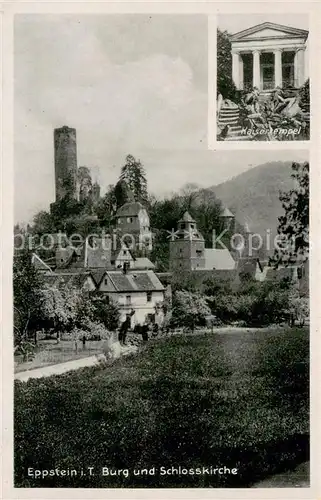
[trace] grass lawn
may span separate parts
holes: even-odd
[[[138,356],[120,359],[111,367],[103,369],[87,368],[58,376],[15,383],[15,487],[248,487],[272,474],[288,470],[309,459],[309,334],[307,329],[261,330],[247,332],[188,336],[181,335],[149,343]],[[237,475],[199,474],[161,474],[161,467],[170,468],[179,466],[187,469],[201,467],[229,467],[238,469]],[[49,476],[43,479],[28,477],[28,466],[37,469],[76,469],[77,476]],[[106,476],[102,474],[102,467],[129,470],[129,475]],[[134,470],[155,467],[155,475],[134,476]],[[88,467],[93,467],[94,476],[88,473]]]

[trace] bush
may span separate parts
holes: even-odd
[[[301,87],[299,92],[301,97],[301,102],[300,106],[305,110],[309,112],[310,110],[310,85],[309,78],[302,87]]]
[[[235,321],[242,321],[249,326],[265,326],[271,324],[276,324],[283,323],[289,316],[289,290],[281,284],[266,284],[249,282],[246,287],[240,293],[220,294],[209,298],[208,301],[211,311],[223,321],[227,323]]]
[[[193,293],[183,290],[181,291],[175,291],[173,298],[171,324],[172,327],[189,327],[192,331],[198,326],[205,326],[206,322],[206,318],[211,312],[204,297],[198,293]]]
[[[87,340],[101,340],[110,338],[111,334],[105,327],[102,323],[95,322],[88,320],[85,325],[81,328],[74,328],[71,332],[71,337],[75,339],[81,339],[85,336]]]

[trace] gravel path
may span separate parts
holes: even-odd
[[[53,375],[57,375],[61,374],[81,368],[86,367],[97,365],[99,364],[99,356],[95,355],[66,362],[53,365],[46,366],[39,368],[15,373],[14,378],[15,380],[26,381],[31,378],[35,378],[48,377]],[[121,356],[125,356],[131,354],[138,349],[133,346],[125,346],[121,348]]]
[[[309,462],[304,462],[295,468],[294,470],[285,472],[271,477],[257,483],[252,487],[257,488],[310,488],[309,476],[309,472],[310,466]]]

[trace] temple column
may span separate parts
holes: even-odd
[[[282,77],[282,53],[281,49],[278,49],[274,51],[274,86],[277,87],[282,87],[282,82],[283,84]]]
[[[239,87],[242,91],[244,88],[244,68],[243,59],[240,53],[239,55]]]
[[[298,49],[297,48],[294,60],[294,68],[295,82],[295,86],[298,87],[302,86],[304,84],[305,76],[305,47],[303,47]]]
[[[260,67],[260,51],[258,50],[254,50],[253,53],[253,87],[258,87],[256,88],[261,89]]]
[[[239,90],[240,88],[240,56],[238,52],[232,51],[232,78],[237,89]]]

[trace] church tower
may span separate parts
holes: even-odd
[[[222,222],[223,230],[226,230],[234,232],[235,228],[235,217],[233,213],[227,208],[225,207],[221,215],[220,214],[220,218]]]
[[[173,235],[170,241],[170,271],[175,272],[196,270],[205,268],[205,240],[198,230],[196,222],[186,210],[181,220],[178,221],[178,229]]]

